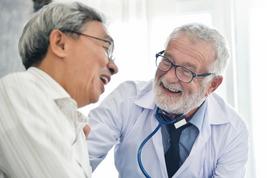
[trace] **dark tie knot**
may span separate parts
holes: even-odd
[[[188,121],[186,124],[178,128],[175,128],[174,124],[167,125],[168,132],[171,140],[171,142],[175,143],[179,143],[178,142],[180,138],[180,136],[183,130],[190,126],[190,124]]]

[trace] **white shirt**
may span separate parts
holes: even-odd
[[[155,117],[155,113],[156,107],[153,98],[152,82],[126,82],[122,84],[105,99],[98,108],[90,112],[89,117],[92,129],[89,136],[88,142],[90,146],[89,151],[91,166],[95,169],[98,164],[103,160],[110,149],[115,145],[115,165],[119,173],[119,178],[139,178],[144,177],[138,165],[137,158],[137,151],[142,141],[157,127],[158,123]],[[243,178],[245,173],[245,167],[248,157],[248,132],[246,126],[238,114],[216,94],[212,94],[205,101],[206,107],[199,134],[195,142],[192,147],[190,154],[182,165],[174,175],[173,178]],[[160,130],[144,145],[141,157],[144,167],[152,178],[168,178],[165,164],[164,151],[162,140],[162,133]]]
[[[0,80],[0,174],[0,178],[91,178],[91,168],[89,164],[86,139],[82,129],[85,124],[85,118],[77,110],[77,104],[59,84],[44,72],[36,68],[32,67],[27,71],[8,75]]]

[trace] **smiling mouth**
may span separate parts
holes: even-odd
[[[162,87],[163,88],[169,92],[176,94],[181,94],[182,92],[182,90],[176,87],[175,87],[164,85],[165,84],[161,82],[161,84],[160,84]]]
[[[106,76],[101,76],[100,79],[104,85],[108,84],[110,80],[110,77]]]

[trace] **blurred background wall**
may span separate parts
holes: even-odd
[[[10,72],[25,70],[20,60],[17,46],[19,37],[21,33],[23,26],[25,22],[31,15],[33,10],[32,5],[33,7],[32,1],[28,0],[0,0],[0,21],[2,24],[0,28],[0,43],[1,41],[0,50],[0,78]]]
[[[224,84],[218,89],[217,93],[227,100],[243,117],[247,123],[250,134],[250,152],[246,178],[263,178],[267,177],[267,173],[265,170],[265,160],[267,160],[267,146],[265,139],[267,132],[266,126],[267,122],[265,110],[265,103],[267,99],[267,85],[265,72],[267,64],[266,56],[267,26],[265,19],[267,15],[267,0],[79,0],[90,6],[94,7],[106,15],[108,24],[108,28],[115,41],[115,52],[116,62],[119,67],[120,71],[112,80],[108,86],[105,93],[100,99],[101,100],[113,89],[121,82],[127,80],[148,80],[154,77],[155,67],[155,54],[164,48],[166,39],[170,32],[176,27],[185,23],[196,22],[202,23],[217,28],[227,39],[229,43],[231,54],[231,60],[225,75]],[[19,57],[17,46],[18,40],[26,20],[30,17],[33,12],[33,2],[30,0],[0,0],[0,19],[2,24],[0,30],[0,77],[5,75],[10,72],[24,70]],[[105,161],[103,161],[93,174],[94,178],[113,177],[118,177],[114,165],[112,150]],[[99,105],[97,104],[84,107],[81,111],[87,114],[91,108]],[[35,2],[42,3],[47,1],[35,0]],[[55,0],[58,1],[72,1],[70,0]]]

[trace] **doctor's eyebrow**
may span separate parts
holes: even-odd
[[[180,65],[189,69],[193,71],[197,70],[196,69],[196,66],[193,64],[189,62],[181,63],[183,64],[178,64],[175,62],[175,58],[167,52],[163,54],[165,55],[163,56],[165,56],[172,62],[177,65]]]

